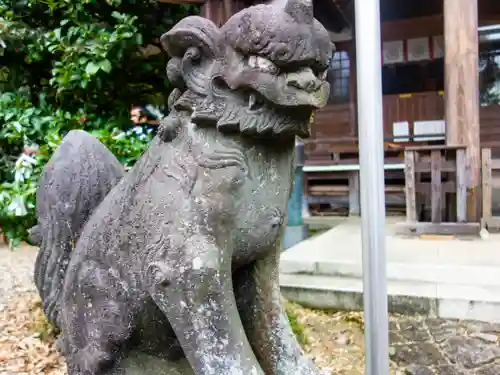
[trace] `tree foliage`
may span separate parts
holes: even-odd
[[[26,238],[28,228],[34,224],[35,191],[41,170],[65,134],[72,129],[84,129],[97,135],[125,165],[131,165],[144,150],[151,136],[132,127],[129,117],[130,106],[148,103],[163,109],[170,90],[165,73],[167,57],[161,50],[159,37],[179,20],[187,15],[198,12],[196,8],[182,5],[169,5],[150,0],[0,0],[0,227],[9,240],[14,244]]]

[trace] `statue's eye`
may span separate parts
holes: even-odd
[[[251,68],[260,70],[260,71],[272,74],[278,74],[279,70],[279,69],[274,63],[267,59],[259,56],[250,56],[248,60],[248,64]]]

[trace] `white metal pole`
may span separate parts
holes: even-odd
[[[382,375],[389,374],[388,307],[385,238],[384,156],[383,145],[383,127],[381,63],[380,12],[380,0],[355,0],[355,22],[357,69],[358,126],[359,134],[361,207],[362,229],[363,277],[365,324],[366,375]]]

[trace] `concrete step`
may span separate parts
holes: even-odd
[[[446,318],[471,319],[495,322],[500,322],[500,288],[496,286],[451,285],[446,283],[400,280],[388,280],[389,311],[394,313],[417,314]],[[307,274],[280,274],[280,282],[282,293],[288,300],[307,306],[315,308],[347,310],[363,310],[363,286],[361,277],[323,276]]]
[[[496,266],[476,265],[446,264],[434,264],[399,262],[389,262],[387,265],[387,276],[389,281],[404,282],[438,283],[445,285],[459,285],[495,287],[500,290],[500,267]],[[342,260],[314,260],[294,259],[286,256],[282,256],[280,267],[280,273],[287,275],[306,275],[325,276],[345,278],[362,279],[362,266],[361,262]]]

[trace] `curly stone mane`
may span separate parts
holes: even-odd
[[[312,64],[320,71],[326,69],[331,55],[332,46],[329,40],[318,36],[324,33],[324,27],[315,19],[294,18],[293,12],[290,13],[276,6],[270,5],[259,5],[246,9],[230,19],[221,29],[223,35],[222,43],[228,43],[235,49],[246,55],[261,55],[271,60],[278,65],[283,66],[292,65],[300,62]]]

